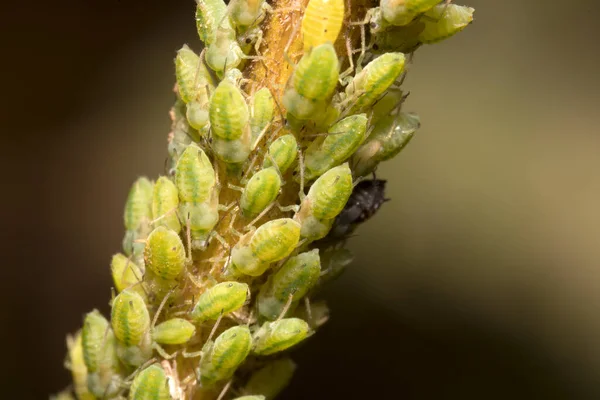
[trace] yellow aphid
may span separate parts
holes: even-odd
[[[214,40],[216,31],[219,23],[226,17],[227,7],[223,0],[203,0],[201,1],[197,1],[196,18],[196,23],[199,36],[207,48]]]
[[[254,144],[260,138],[263,131],[272,121],[275,107],[273,96],[268,88],[264,87],[259,90],[253,95],[252,100],[250,123],[252,134],[252,140]]]
[[[152,202],[152,210],[155,226],[164,226],[176,232],[180,231],[181,227],[177,212],[179,204],[178,192],[174,183],[168,178],[163,176],[158,179],[154,186]]]
[[[202,59],[185,44],[178,52],[175,60],[177,87],[180,98],[187,104],[197,102],[202,105],[207,105],[209,96],[214,89],[214,84],[211,76]]]
[[[215,173],[211,163],[204,151],[195,144],[191,144],[185,150],[179,159],[176,167],[175,176],[175,181],[181,203],[202,203],[209,199],[216,181]]]
[[[343,24],[343,20],[345,11],[344,6],[344,0],[310,0],[307,6],[302,22],[302,31],[304,47],[304,51],[307,52],[321,44],[329,42],[334,43],[338,36]]]
[[[175,280],[183,271],[186,259],[184,246],[178,234],[172,230],[161,226],[152,231],[148,237],[144,254],[146,267],[158,277],[166,281]]]
[[[171,400],[171,397],[167,377],[162,367],[158,364],[153,364],[140,372],[135,376],[130,389],[129,400]]]

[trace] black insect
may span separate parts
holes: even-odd
[[[342,240],[348,237],[358,225],[372,217],[379,209],[384,202],[391,200],[385,197],[385,190],[386,180],[372,179],[370,180],[364,180],[360,182],[355,186],[351,195],[343,210],[335,219],[331,229],[324,240]]]

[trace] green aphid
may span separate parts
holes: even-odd
[[[353,170],[357,176],[365,176],[374,171],[380,162],[390,159],[397,155],[410,141],[420,126],[420,119],[416,114],[400,112],[399,115],[392,115],[384,117],[376,124],[372,133],[368,141],[356,151],[352,158]]]
[[[97,309],[89,313],[85,317],[81,335],[83,356],[85,364],[88,373],[87,380],[87,385],[90,392],[95,396],[102,398],[111,398],[117,394],[121,381],[119,374],[119,364],[116,351],[116,340],[108,322]]]
[[[317,248],[308,252],[303,253],[289,259],[275,274],[271,275],[266,284],[262,286],[257,299],[258,313],[267,319],[272,320],[276,319],[283,311],[291,295],[292,297],[292,307],[317,283],[321,270],[319,251]]]
[[[247,58],[237,40],[236,32],[231,22],[230,18],[226,16],[221,21],[216,28],[213,40],[207,47],[205,55],[206,63],[219,77],[223,77],[227,70],[239,67],[243,59]]]
[[[282,218],[267,222],[254,231],[243,236],[233,249],[231,255],[231,263],[227,274],[236,275],[242,274],[253,276],[259,276],[263,274],[271,263],[278,261],[290,255],[299,242],[301,225],[297,222],[289,218]]]
[[[229,80],[224,80],[217,86],[210,103],[210,117],[212,137],[212,147],[217,156],[224,162],[236,164],[246,160],[251,150],[251,131],[249,123],[250,113],[243,95],[239,87]]]
[[[225,140],[229,141],[241,138],[248,127],[249,117],[250,115],[247,104],[241,91],[235,84],[228,80],[223,80],[216,88],[210,103],[210,112],[211,130],[213,135]]]
[[[187,104],[194,102],[207,106],[210,93],[214,90],[214,82],[210,73],[198,55],[185,44],[178,52],[175,61],[177,86],[180,98]]]
[[[291,134],[287,134],[278,138],[278,139],[271,143],[268,149],[268,154],[264,159],[263,168],[268,168],[273,166],[272,160],[276,164],[277,168],[282,175],[286,172],[296,159],[297,153],[298,151],[296,138]]]
[[[407,25],[403,26],[391,26],[375,34],[371,27],[371,32],[372,52],[375,54],[383,54],[389,52],[401,52],[405,54],[414,52],[421,44],[419,40],[419,35],[423,30],[425,26],[421,19],[417,18]]]
[[[339,73],[339,62],[334,48],[331,43],[325,43],[314,48],[303,56],[296,67],[282,101],[288,113],[301,120],[317,120],[324,117],[325,111],[338,83]]]
[[[286,318],[273,322],[265,322],[259,330],[253,335],[254,343],[253,352],[258,355],[269,355],[286,350],[307,338],[310,332],[310,328],[306,322],[298,318]]]
[[[382,0],[380,6],[384,19],[393,25],[402,26],[409,24],[418,15],[425,12],[433,7],[441,1],[438,0]]]
[[[208,387],[219,381],[225,380],[231,377],[240,364],[246,359],[252,347],[253,342],[251,333],[247,326],[235,326],[221,333],[214,342],[207,342],[203,349],[203,355],[201,359],[199,369],[202,386]]]
[[[152,204],[152,211],[155,226],[163,226],[179,233],[181,229],[181,225],[177,214],[179,203],[178,190],[174,183],[168,178],[163,176],[158,179],[154,186]]]
[[[316,180],[311,187],[307,195],[302,202],[299,212],[295,215],[294,219],[301,223],[301,237],[307,238],[311,240],[316,240],[326,236],[330,229],[334,218],[341,212],[348,200],[352,192],[352,174],[347,162],[327,171]]]
[[[145,293],[141,283],[143,276],[143,271],[130,259],[119,252],[112,257],[111,266],[111,271],[116,290],[120,292],[128,288],[145,297]]]
[[[118,340],[117,351],[119,358],[126,364],[132,366],[138,366],[142,364],[150,358],[152,354],[151,339],[149,335],[150,317],[147,307],[142,297],[136,293],[128,290],[122,292],[113,300],[111,312],[111,322],[115,336]]]
[[[175,181],[179,196],[180,203],[202,203],[208,201],[214,189],[216,181],[215,171],[209,159],[201,148],[193,144],[188,146],[180,158],[177,164],[175,174]]]
[[[136,375],[132,383],[129,394],[129,400],[171,400],[172,398],[170,394],[168,380],[165,372],[159,364],[153,364],[140,372]]]
[[[74,337],[69,335],[67,338],[68,357],[65,363],[65,367],[71,371],[73,382],[73,389],[78,399],[83,400],[94,400],[96,397],[88,390],[88,371],[85,363],[83,354],[82,337],[81,331],[78,331]]]
[[[218,198],[219,192],[216,186],[216,176],[212,164],[202,149],[193,144],[188,147],[180,158],[175,169],[175,181],[179,194],[179,219],[185,227],[189,223],[192,239],[192,248],[200,249],[205,247],[208,234],[218,222]]]
[[[217,284],[205,291],[200,297],[193,310],[190,315],[190,318],[197,323],[209,320],[216,320],[219,316],[224,315],[237,310],[245,304],[249,292],[249,288],[247,284],[233,281],[228,281]]]
[[[450,4],[441,4],[424,13],[424,17],[420,19],[425,25],[425,27],[419,36],[419,40],[423,43],[428,44],[435,43],[450,37],[461,31],[473,21],[474,8]]]
[[[133,255],[136,262],[142,261],[141,257],[144,248],[144,244],[136,241],[141,239],[145,239],[151,229],[150,224],[152,217],[152,211],[151,207],[152,199],[153,183],[145,177],[139,177],[131,188],[125,205],[124,216],[124,222],[126,233],[123,242],[123,249],[127,255]]]
[[[147,240],[144,256],[146,267],[156,276],[165,281],[172,281],[179,277],[184,268],[186,260],[185,250],[180,236],[174,231],[161,226],[152,231]]]
[[[177,345],[186,343],[195,335],[196,329],[192,323],[182,318],[173,318],[155,326],[152,331],[152,338],[155,342],[168,345]]]
[[[272,400],[283,391],[283,390],[290,382],[296,369],[296,364],[289,358],[283,358],[271,361],[266,365],[251,375],[243,389],[243,393],[252,394],[259,393],[264,396],[265,400]]]
[[[186,117],[188,122],[190,126],[196,130],[204,137],[208,132],[209,124],[209,119],[208,102],[204,104],[194,101],[195,102],[188,103],[186,107]]]
[[[327,135],[318,137],[308,148],[305,153],[305,172],[304,179],[310,181],[318,177],[331,168],[340,164],[350,157],[363,142],[365,139],[368,120],[365,113],[347,117],[334,125],[329,129]]]
[[[254,174],[247,183],[242,194],[240,201],[240,206],[244,216],[248,218],[253,218],[259,214],[270,204],[275,200],[278,195],[281,188],[281,178],[275,168],[272,167],[261,170]]]
[[[405,61],[405,57],[403,53],[386,53],[372,61],[359,73],[353,79],[346,88],[345,91],[347,97],[346,102],[349,102],[350,114],[363,110],[375,103],[396,80],[404,70]]]
[[[269,7],[265,0],[231,0],[228,5],[228,9],[230,17],[235,26],[239,28],[239,30],[245,30],[252,26],[256,26],[261,23],[265,15],[265,10]]]
[[[197,1],[196,18],[196,24],[198,33],[200,38],[204,43],[207,48],[214,40],[214,38],[217,27],[226,16],[227,12],[227,6],[223,0],[204,0],[200,1]]]
[[[126,346],[136,346],[141,343],[148,331],[150,324],[150,316],[145,303],[142,297],[136,293],[128,290],[124,290],[113,301],[111,313],[111,321],[113,330],[117,339]]]
[[[262,131],[269,125],[273,118],[275,106],[273,97],[270,91],[266,86],[255,92],[252,98],[252,103],[250,121],[250,125],[252,133],[252,141],[255,146],[257,140],[261,137],[264,132]]]

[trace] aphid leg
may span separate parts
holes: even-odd
[[[163,358],[167,360],[174,359],[172,358],[176,357],[179,352],[177,351],[171,354],[169,354],[157,343],[155,341],[152,345],[152,348],[157,351],[159,355]]]
[[[349,67],[339,75],[338,81],[342,86],[346,86],[348,82],[352,79],[351,77],[347,79],[354,71],[353,52],[351,41],[351,37],[347,35],[345,41],[348,59],[349,61]]]
[[[191,229],[191,219],[189,211],[188,214],[186,218],[186,230],[187,250],[187,260],[190,264],[193,260],[192,255],[192,250]]]
[[[299,197],[301,203],[307,195],[304,192],[304,161],[301,149],[300,150],[300,147],[297,148],[298,152],[298,161],[299,165],[298,165],[300,176],[300,180]]]
[[[276,202],[273,202],[269,205],[260,213],[250,222],[247,225],[244,229],[244,230],[249,231],[253,229],[255,223],[257,222],[272,209]]]
[[[292,291],[289,296],[287,301],[282,311],[278,317],[275,322],[277,322],[284,318],[284,317],[287,313],[291,305],[293,299],[294,291]]]
[[[172,398],[176,399],[185,400],[185,395],[180,382],[177,370],[177,365],[176,360],[173,360],[173,366],[166,360],[161,361],[161,365],[166,375],[169,388],[169,392]]]
[[[301,206],[294,204],[295,205],[283,206],[278,203],[277,204],[277,205],[280,211],[283,212],[298,212]]]
[[[307,295],[304,299],[304,302],[307,314],[309,320],[309,324],[312,325],[314,324],[312,313],[311,305],[310,304],[310,300],[308,296]]]
[[[229,389],[229,388],[231,385],[233,380],[231,378],[223,388],[218,397],[217,396],[217,400],[222,400],[226,394]]]
[[[237,186],[230,183],[228,183],[228,188],[230,188],[230,189],[242,192],[244,191],[244,187]]]
[[[174,292],[178,285],[175,285],[164,297],[159,306],[156,313],[155,314],[151,324],[151,329],[153,329],[158,319],[160,314],[166,303],[171,294]]]

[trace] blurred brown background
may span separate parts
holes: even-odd
[[[379,176],[388,180],[390,202],[350,241],[357,260],[328,293],[333,314],[330,323],[295,354],[301,368],[284,399],[378,398],[403,399],[591,399],[600,397],[600,78],[599,29],[600,6],[596,0],[563,2],[467,0],[476,10],[476,22],[464,33],[445,43],[419,50],[406,85],[412,92],[405,109],[420,113],[423,127],[403,154],[380,169]],[[123,206],[130,183],[141,173],[155,178],[163,170],[172,94],[174,53],[184,42],[199,50],[194,24],[194,1],[108,0],[101,1],[9,2],[0,6],[2,63],[2,162],[1,221],[2,286],[0,398],[41,399],[65,386],[70,378],[62,366],[65,334],[78,328],[84,313],[97,306],[107,314],[110,292],[109,259],[121,247]]]

